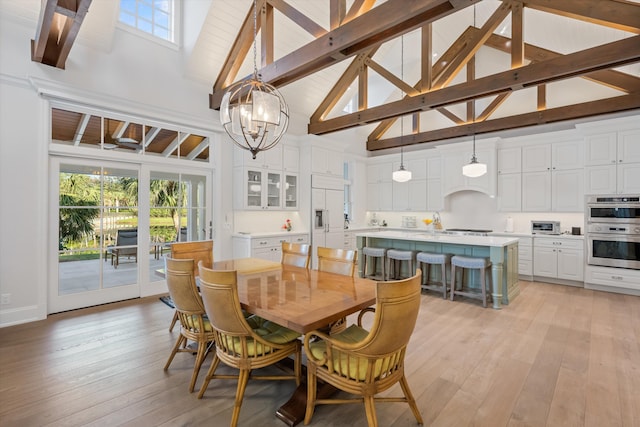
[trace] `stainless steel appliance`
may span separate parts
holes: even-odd
[[[494,230],[482,229],[466,229],[456,228],[446,229],[446,230],[442,231],[443,234],[456,235],[482,236],[486,236]]]
[[[531,233],[534,234],[561,235],[560,226],[560,221],[531,221]]]
[[[640,195],[603,195],[586,196],[586,208],[585,212],[588,223],[600,222],[613,223],[640,223]]]
[[[586,200],[586,231],[587,261],[589,265],[615,267],[640,270],[640,195],[602,195],[600,196],[588,196]]]

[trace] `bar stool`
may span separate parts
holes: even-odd
[[[385,248],[367,247],[362,248],[362,254],[364,255],[363,262],[363,276],[369,278],[376,280],[380,280],[384,281],[386,277],[386,269],[385,269],[387,249]],[[381,276],[377,276],[378,263],[378,259],[382,260],[381,261]],[[369,266],[370,262],[373,266],[371,274],[368,273]]]
[[[389,280],[402,279],[401,275],[402,261],[407,261],[409,274],[407,277],[410,277],[414,275],[414,260],[416,251],[409,250],[389,249],[387,251],[387,277]]]
[[[451,254],[441,253],[419,252],[416,256],[416,261],[417,267],[422,269],[423,273],[422,278],[423,278],[422,287],[426,289],[443,292],[443,298],[446,299],[447,295],[446,266],[451,264]],[[431,265],[439,265],[441,268],[441,284],[436,283],[429,280]],[[423,268],[422,264],[425,264],[425,268]]]
[[[476,292],[460,290],[456,290],[456,267],[463,268],[462,279],[464,279],[464,269],[476,269],[480,270],[481,297],[483,302],[483,306],[486,307],[487,303],[486,290],[486,278],[487,268],[491,266],[491,263],[489,259],[485,257],[472,257],[456,255],[451,258],[451,289],[450,298],[452,302],[454,299],[454,295],[461,295],[473,298],[479,298],[479,296]]]

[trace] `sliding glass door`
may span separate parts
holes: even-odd
[[[196,173],[173,169],[161,170],[157,167],[86,159],[51,157],[51,173],[50,230],[52,253],[50,262],[49,312],[52,313],[159,293],[165,289],[164,281],[157,271],[163,267],[162,255],[168,253],[172,242],[181,241],[203,240],[210,237],[210,206],[211,172]]]

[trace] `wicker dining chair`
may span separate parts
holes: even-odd
[[[204,305],[197,288],[193,269],[194,259],[175,259],[165,256],[165,264],[166,280],[170,295],[174,303],[180,327],[180,334],[164,367],[165,372],[169,367],[176,354],[182,352],[192,354],[194,350],[187,346],[188,340],[197,343],[196,359],[189,387],[189,392],[193,392],[199,371],[208,351],[210,343],[214,340],[215,335],[206,314]]]
[[[202,399],[211,379],[237,379],[238,381],[231,423],[231,427],[237,426],[245,389],[249,378],[268,380],[295,380],[298,386],[301,380],[301,347],[300,334],[276,324],[254,316],[245,318],[241,309],[237,286],[237,271],[217,271],[206,268],[200,262],[200,288],[205,307],[215,334],[215,349],[214,358],[197,397]],[[290,356],[294,354],[294,372],[281,375],[253,375],[252,370],[272,365]],[[220,362],[239,370],[238,375],[215,374]]]
[[[322,247],[317,247],[318,267],[318,271],[334,273],[353,277],[355,273],[357,262],[357,251]],[[346,327],[346,318],[341,318],[322,331],[334,334],[343,331]]]
[[[194,275],[198,277],[198,263],[202,260],[205,266],[211,266],[213,262],[213,240],[205,240],[207,241],[181,242],[176,242],[170,243],[171,258],[178,259],[192,259],[194,262]],[[172,331],[178,319],[178,315],[176,311],[170,324],[169,331]]]
[[[408,384],[404,371],[404,361],[406,348],[414,328],[420,306],[421,284],[421,272],[418,268],[416,275],[410,278],[398,281],[376,282],[377,292],[375,308],[364,309],[359,314],[357,324],[352,325],[342,332],[331,336],[319,331],[313,331],[305,335],[304,346],[307,359],[308,386],[307,393],[307,403],[304,424],[309,424],[317,404],[364,403],[368,423],[369,427],[378,427],[375,409],[375,402],[407,402],[419,424],[424,423]],[[319,399],[316,394],[317,378],[343,391],[361,397],[349,398]],[[374,397],[379,393],[388,389],[399,382],[405,397]],[[369,332],[362,327],[363,314],[374,311],[373,323]]]
[[[303,244],[286,242],[282,242],[282,252],[281,263],[287,265],[305,268],[309,268],[311,252],[310,254],[310,244]]]

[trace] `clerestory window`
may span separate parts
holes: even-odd
[[[172,43],[176,43],[175,35],[176,31],[177,0],[120,0],[119,21],[124,24],[137,29],[141,31]]]

